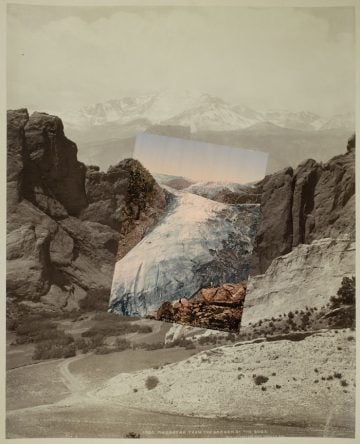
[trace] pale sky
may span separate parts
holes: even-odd
[[[25,107],[38,110],[49,109],[60,110],[77,109],[84,105],[141,93],[155,92],[163,89],[196,90],[218,96],[231,103],[242,104],[261,110],[267,108],[284,108],[295,111],[306,110],[325,115],[354,111],[355,72],[354,53],[354,8],[291,8],[207,7],[87,7],[35,6],[8,4],[7,52],[8,56],[8,108]]]
[[[133,157],[141,162],[150,172],[180,176],[198,181],[223,181],[243,184],[260,180],[265,176],[268,154],[264,152],[232,147],[196,141],[163,136],[147,133],[143,133],[136,136],[135,148]]]

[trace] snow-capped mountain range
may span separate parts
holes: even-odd
[[[67,113],[59,112],[55,113],[61,116],[65,124],[80,129],[117,124],[126,125],[137,123],[146,127],[153,125],[177,125],[190,127],[192,132],[205,131],[227,131],[243,129],[264,122],[268,122],[281,127],[299,130],[313,130],[347,128],[353,130],[355,126],[354,115],[350,113],[336,115],[330,118],[324,118],[316,114],[304,111],[296,112],[285,110],[269,110],[260,112],[243,105],[232,105],[217,97],[204,93],[190,91],[176,92],[166,90],[158,93],[121,98],[86,106],[77,111]]]

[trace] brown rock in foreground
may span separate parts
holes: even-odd
[[[161,320],[169,322],[174,322],[191,326],[229,331],[237,331],[241,320],[243,304],[246,292],[246,282],[235,284],[224,283],[219,287],[202,289],[190,299],[182,298],[179,301],[163,303],[157,311],[155,317],[157,320]]]

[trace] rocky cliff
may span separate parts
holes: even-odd
[[[290,167],[279,172],[265,177],[257,186],[257,193],[261,195],[261,216],[255,242],[251,276],[264,273],[274,258],[288,253],[296,246],[303,243],[309,244],[314,240],[329,237],[335,238],[346,233],[354,234],[355,230],[355,137],[349,140],[346,153],[335,157],[326,163],[318,163],[313,160],[307,160],[300,164],[295,170]]]
[[[335,296],[340,287],[343,278],[355,276],[355,136],[349,139],[346,153],[335,157],[325,164],[320,164],[312,160],[305,161],[294,171],[290,168],[265,178],[257,187],[262,193],[261,216],[253,253],[253,265],[245,299],[242,320],[242,331],[251,325],[259,327],[265,320],[272,320],[289,312],[315,310],[330,304],[330,298]]]
[[[351,277],[355,272],[355,243],[347,237],[334,239],[328,238],[316,240],[309,244],[300,244],[289,253],[275,258],[264,274],[251,277],[248,283],[241,324],[243,328],[250,324],[285,313],[303,310],[307,307],[313,307],[320,308],[328,303],[331,297],[336,295],[344,277]]]
[[[42,309],[76,309],[85,297],[108,299],[117,254],[121,255],[139,241],[146,231],[158,218],[166,205],[165,194],[146,170],[135,160],[124,160],[104,173],[93,167],[87,167],[77,160],[77,145],[65,137],[62,122],[58,117],[36,112],[29,117],[26,109],[8,111],[7,177],[7,301],[17,301],[31,307]],[[119,241],[122,247],[118,253]]]

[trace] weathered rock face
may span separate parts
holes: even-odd
[[[8,140],[7,145],[7,201],[8,211],[11,211],[14,206],[21,200],[22,175],[24,165],[23,162],[23,153],[25,136],[24,135],[24,127],[29,117],[26,109],[20,109],[16,111],[8,112],[7,117],[7,136]]]
[[[164,302],[156,312],[156,319],[171,322],[204,328],[217,329],[227,331],[238,331],[242,313],[242,308],[246,290],[246,283],[241,283],[237,284],[223,284],[219,287],[213,288],[202,288],[192,299],[182,298],[178,301],[172,302]]]
[[[261,217],[255,242],[251,274],[255,275],[264,273],[273,259],[289,252],[300,243],[310,243],[314,240],[329,237],[337,237],[345,233],[354,233],[355,223],[355,160],[354,140],[350,138],[347,153],[335,157],[325,164],[320,164],[312,160],[308,160],[299,165],[297,169],[288,168],[265,178],[257,187],[257,191],[262,194],[261,203]]]
[[[64,136],[62,121],[58,117],[36,112],[31,115],[24,128],[25,138],[23,196],[52,217],[65,217],[69,214],[75,216],[79,213],[81,209],[87,206],[87,201],[84,186],[86,166],[77,160],[77,148],[75,144]],[[62,205],[61,211],[58,202]]]
[[[144,235],[147,229],[157,221],[166,205],[167,193],[155,181],[151,175],[138,161],[131,159],[125,159],[115,166],[109,168],[107,172],[102,172],[96,167],[87,168],[85,187],[89,204],[79,215],[80,219],[100,223],[108,226],[121,233],[121,239],[118,258],[124,256]]]
[[[93,168],[88,169],[77,160],[77,146],[65,137],[61,119],[44,113],[34,113],[30,117],[25,109],[8,111],[8,165],[7,178],[8,182],[7,247],[7,296],[12,300],[42,309],[63,309],[70,310],[78,308],[79,301],[85,298],[89,292],[100,294],[107,300],[109,296],[115,262],[120,239],[126,247],[137,242],[162,211],[166,203],[164,192],[155,185],[155,181],[140,164],[132,160],[123,161],[104,174]],[[136,232],[137,224],[141,224],[142,230]],[[140,190],[134,194],[138,181]]]
[[[251,277],[248,284],[241,324],[245,326],[258,321],[291,311],[303,310],[307,307],[320,307],[328,303],[331,296],[335,296],[341,285],[342,279],[346,276],[350,277],[354,275],[355,269],[355,243],[348,237],[334,239],[328,238],[316,240],[309,244],[300,244],[289,253],[274,259],[264,274]]]

